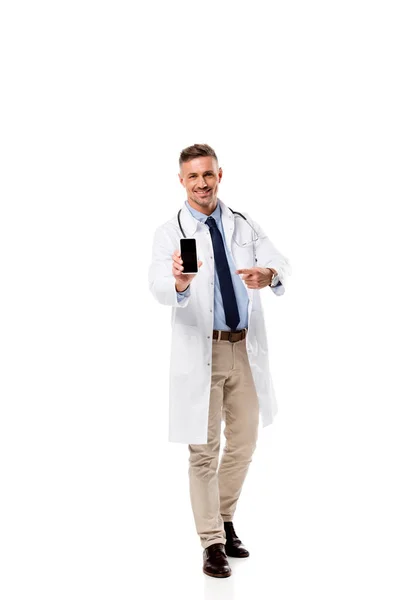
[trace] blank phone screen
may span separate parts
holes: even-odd
[[[181,258],[183,262],[183,273],[193,273],[198,271],[196,248],[196,239],[191,239],[186,238],[180,240],[181,252]]]

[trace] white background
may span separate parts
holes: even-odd
[[[396,2],[317,1],[237,2],[29,2],[3,1],[0,16],[1,93],[0,336],[1,350],[0,493],[1,599],[144,599],[151,598],[251,600],[399,599],[400,520],[399,461],[399,216],[399,23]],[[224,172],[218,196],[236,211],[248,211],[291,263],[293,272],[282,298],[263,290],[272,372],[280,412],[273,425],[262,430],[235,517],[236,530],[252,554],[248,560],[232,560],[233,576],[221,581],[202,574],[202,551],[194,526],[188,491],[188,448],[167,442],[170,308],[158,305],[148,290],[147,275],[154,229],[176,213],[186,197],[177,176],[179,151],[194,143],[208,143],[215,149]]]

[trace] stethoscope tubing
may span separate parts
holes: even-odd
[[[181,223],[180,218],[180,214],[182,209],[180,209],[177,215],[178,223],[183,236],[185,238],[187,237],[184,232]],[[230,207],[228,207],[231,212],[240,216],[247,222],[247,220],[245,216],[241,213],[237,211],[232,210]],[[253,227],[252,229],[254,229]]]

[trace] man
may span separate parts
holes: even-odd
[[[270,287],[276,295],[284,294],[286,277],[292,272],[289,262],[272,244],[257,223],[244,213],[235,213],[216,196],[223,173],[214,150],[206,144],[196,144],[181,151],[179,179],[187,194],[187,200],[179,213],[156,230],[149,276],[150,290],[159,302],[172,307],[172,336],[171,355],[169,441],[188,444],[190,496],[196,528],[203,550],[203,572],[214,577],[228,577],[232,573],[227,557],[247,557],[249,553],[236,534],[233,524],[233,516],[257,441],[260,412],[264,427],[272,422],[277,410],[273,386],[269,371],[267,340],[259,289]],[[184,275],[180,249],[180,238],[195,238],[198,255],[198,273]],[[226,443],[218,471],[221,424],[223,420]]]

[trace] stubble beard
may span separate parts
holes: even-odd
[[[213,205],[213,209],[212,213],[214,211],[216,207],[218,202],[217,199],[217,192],[213,192],[210,198],[208,199],[202,200],[195,195],[195,193],[191,196],[191,200],[197,205],[202,208],[208,208]]]

